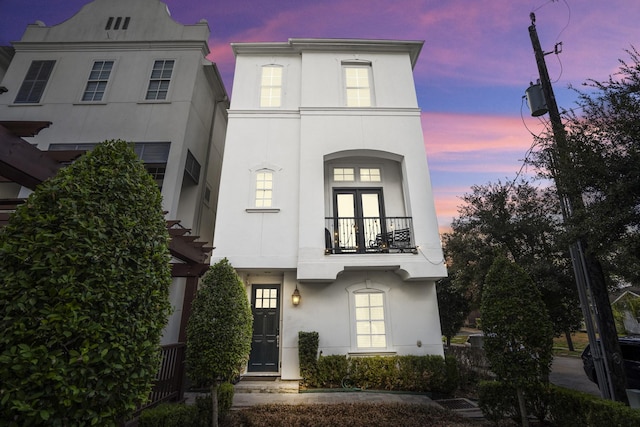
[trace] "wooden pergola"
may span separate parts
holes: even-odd
[[[55,175],[60,168],[71,162],[84,153],[84,151],[42,151],[21,138],[36,136],[41,130],[50,126],[52,122],[40,121],[0,121],[0,182],[12,182],[33,190],[38,184]],[[167,228],[170,238],[169,251],[176,262],[172,262],[172,277],[186,277],[186,283],[179,338],[180,343],[186,341],[186,324],[191,312],[191,304],[195,296],[198,280],[209,268],[207,260],[213,248],[205,242],[199,241],[199,236],[191,236],[191,229],[180,226],[180,220],[167,220]],[[18,205],[24,203],[24,199],[0,199],[0,226],[6,225],[12,213]]]

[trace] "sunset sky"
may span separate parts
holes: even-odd
[[[206,18],[211,30],[209,59],[219,65],[227,91],[231,93],[235,61],[230,46],[231,42],[285,41],[290,38],[353,38],[425,40],[424,46],[414,72],[434,193],[440,228],[445,231],[455,215],[462,195],[470,191],[470,185],[514,180],[532,143],[532,134],[538,134],[545,128],[542,120],[531,117],[523,96],[531,81],[535,82],[538,75],[528,30],[531,11],[537,15],[536,25],[542,48],[547,52],[553,52],[555,43],[562,42],[562,53],[545,56],[559,106],[565,109],[574,108],[576,96],[567,86],[580,87],[586,79],[605,80],[618,69],[618,59],[627,59],[626,50],[633,46],[640,48],[640,2],[636,0],[388,0],[273,0],[167,0],[167,4],[173,18],[183,24],[192,24]],[[27,24],[40,20],[47,25],[58,24],[74,15],[88,0],[0,0],[0,46],[20,39]]]

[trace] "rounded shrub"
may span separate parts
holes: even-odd
[[[158,187],[128,144],[123,141],[110,141],[101,144],[47,181],[39,185],[24,204],[12,215],[8,225],[0,231],[0,388],[0,418],[10,425],[112,425],[122,420],[147,397],[159,365],[159,340],[169,312],[168,289],[171,278],[168,249],[168,237]]]
[[[188,375],[197,387],[209,386],[212,390],[211,409],[212,425],[217,426],[219,416],[218,412],[219,406],[222,410],[234,396],[229,396],[227,385],[223,386],[223,399],[219,401],[220,397],[218,384],[222,381],[231,381],[237,377],[249,359],[253,330],[253,317],[244,286],[234,269],[226,258],[212,266],[204,276],[192,307],[192,313],[187,326],[187,345],[186,358]]]

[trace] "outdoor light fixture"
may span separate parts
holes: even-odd
[[[301,300],[301,296],[296,283],[296,287],[292,295],[292,303],[294,306],[298,306]]]

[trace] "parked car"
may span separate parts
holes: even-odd
[[[640,336],[632,336],[628,337],[619,337],[618,339],[624,361],[625,371],[627,378],[627,387],[633,389],[640,389]],[[594,364],[591,351],[590,345],[587,345],[581,355],[584,370],[588,378],[597,385],[598,383]]]

